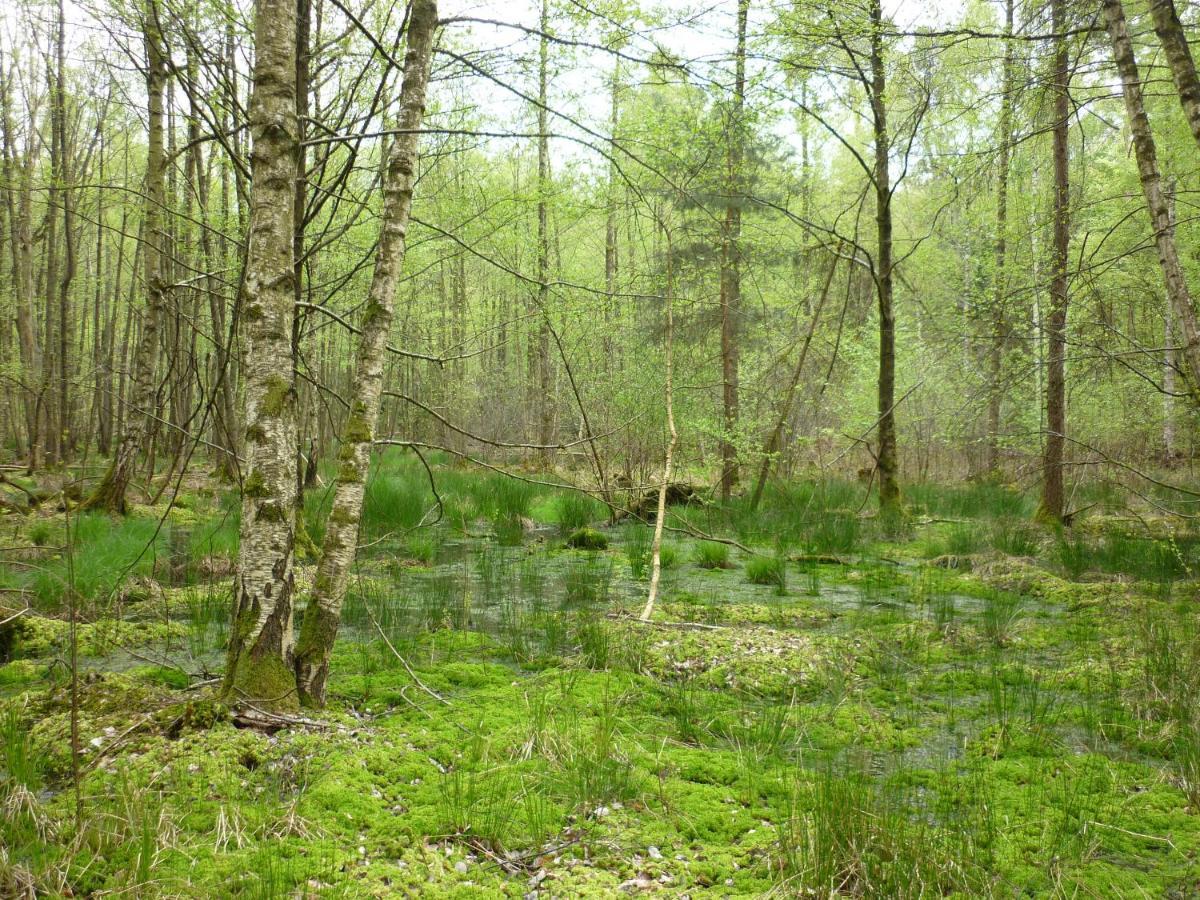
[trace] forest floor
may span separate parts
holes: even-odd
[[[416,529],[432,503],[421,471],[390,457],[372,479],[360,562],[334,661],[330,707],[272,735],[235,728],[213,693],[224,644],[237,525],[237,500],[202,484],[121,521],[42,510],[0,517],[0,621],[30,604],[0,635],[0,895],[292,897],[831,896],[1200,897],[1200,615],[1195,601],[1200,542],[1170,520],[1131,515],[1117,495],[1098,487],[1091,512],[1064,535],[1032,526],[1028,498],[1000,487],[911,487],[903,537],[887,540],[860,514],[861,488],[833,482],[779,486],[763,508],[678,507],[672,526],[734,537],[757,554],[672,532],[664,552],[664,592],[650,624],[632,620],[645,599],[650,529],[629,525],[578,532],[602,511],[574,494],[439,468],[442,524]],[[70,605],[78,606],[78,773],[71,756]],[[313,490],[305,506],[306,534],[318,542],[328,492]]]

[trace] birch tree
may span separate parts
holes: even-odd
[[[239,555],[234,580],[233,612],[223,692],[229,701],[251,703],[273,710],[297,706],[294,666],[293,604],[297,440],[295,364],[292,330],[295,299],[293,254],[294,184],[298,174],[298,127],[296,107],[296,5],[294,0],[258,0],[255,6],[255,59],[249,115],[252,144],[250,217],[241,302],[245,434]]]
[[[156,408],[155,372],[164,297],[164,282],[160,266],[163,247],[163,211],[166,207],[164,168],[164,93],[166,73],[157,5],[151,2],[145,7],[143,29],[146,57],[147,116],[147,153],[142,254],[143,272],[146,294],[146,307],[142,322],[141,337],[134,357],[133,407],[115,454],[105,475],[84,506],[125,514],[127,508],[126,493]]]
[[[396,136],[390,151],[385,178],[383,224],[369,294],[357,346],[351,408],[341,438],[338,475],[312,596],[306,609],[296,653],[297,682],[303,703],[320,706],[324,703],[331,656],[355,553],[370,459],[380,406],[387,341],[392,325],[397,285],[403,266],[419,149],[419,134],[423,118],[437,15],[436,0],[414,0],[409,24]]]
[[[1141,81],[1126,18],[1120,0],[1104,0],[1103,9],[1112,46],[1114,59],[1120,78],[1142,188],[1150,218],[1171,311],[1184,339],[1183,355],[1186,361],[1193,396],[1200,396],[1200,338],[1195,309],[1180,261],[1169,202],[1163,187],[1157,161],[1157,151],[1144,105]]]

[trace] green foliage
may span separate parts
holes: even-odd
[[[754,556],[748,560],[745,567],[746,579],[752,584],[773,586],[779,594],[785,593],[787,580],[786,561],[782,556]]]
[[[567,546],[576,549],[597,551],[608,549],[608,537],[602,533],[590,528],[581,528],[571,533],[566,542]]]
[[[695,546],[694,552],[696,563],[700,568],[709,569],[724,569],[732,567],[729,556],[729,545],[711,541],[700,541]]]
[[[561,530],[567,533],[585,529],[603,518],[606,508],[602,503],[586,494],[576,491],[563,491],[554,498],[554,516]]]
[[[652,540],[652,534],[651,529],[643,525],[634,524],[625,527],[623,534],[623,546],[632,577],[636,580],[644,580],[648,575],[651,562]]]

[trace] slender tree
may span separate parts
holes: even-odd
[[[1065,500],[1063,467],[1066,435],[1066,403],[1065,380],[1067,325],[1069,297],[1070,183],[1068,142],[1070,107],[1069,89],[1070,77],[1067,38],[1064,33],[1066,25],[1066,0],[1052,0],[1052,30],[1055,42],[1052,89],[1054,98],[1052,134],[1052,151],[1054,172],[1052,221],[1053,231],[1049,313],[1047,317],[1046,434],[1043,455],[1042,490],[1038,516],[1052,522],[1063,522],[1065,513]]]
[[[340,465],[313,591],[305,612],[296,653],[297,682],[303,703],[323,706],[330,659],[355,554],[368,470],[380,407],[387,342],[393,321],[396,291],[404,261],[414,185],[419,155],[419,134],[424,113],[437,13],[436,0],[414,0],[409,22],[396,137],[391,146],[385,175],[383,223],[366,308],[358,339],[350,412],[341,436]]]
[[[1154,25],[1179,95],[1180,102],[1196,142],[1200,147],[1200,82],[1186,33],[1172,0],[1150,0],[1149,6]]]
[[[1008,252],[1008,197],[1013,135],[1014,77],[1015,53],[1013,40],[1015,0],[1005,0],[1005,40],[1001,92],[1001,106],[998,126],[999,156],[997,163],[996,214],[991,319],[991,338],[988,361],[989,375],[987,418],[986,470],[993,478],[1000,473],[1000,452],[1001,408],[1004,395],[1004,357],[1007,327],[1004,305],[1008,289],[1007,274]]]
[[[1104,0],[1103,8],[1116,66],[1121,79],[1123,95],[1142,187],[1153,231],[1168,298],[1174,321],[1181,331],[1184,342],[1182,351],[1190,378],[1190,386],[1193,396],[1200,399],[1200,329],[1197,324],[1197,316],[1177,250],[1174,225],[1158,167],[1156,146],[1145,109],[1141,81],[1125,15],[1120,0]]]
[[[141,254],[146,295],[146,306],[141,325],[141,335],[134,357],[133,414],[126,417],[125,427],[115,454],[104,477],[86,501],[84,506],[125,514],[127,507],[127,491],[157,408],[155,373],[159,350],[159,330],[163,312],[165,288],[161,267],[164,234],[162,220],[166,202],[164,145],[164,96],[166,69],[157,2],[150,0],[144,9],[143,30],[146,58],[147,116],[147,157]]]
[[[879,330],[878,389],[878,448],[876,461],[878,474],[880,507],[885,519],[892,519],[898,511],[900,499],[899,489],[895,407],[895,341],[893,247],[892,187],[890,169],[891,144],[888,123],[886,64],[884,56],[884,25],[880,0],[870,0],[870,98],[874,144],[874,170],[873,184],[876,204],[876,254],[874,275],[878,302]]]
[[[549,39],[549,0],[542,0],[540,10],[540,31],[538,63],[537,150],[537,284],[538,324],[536,348],[536,359],[538,402],[538,442],[543,448],[553,444],[554,430],[554,396],[550,354],[550,294],[549,287],[550,241],[548,202],[550,187],[550,169],[548,119]],[[548,450],[541,450],[543,467],[549,463]]]
[[[746,40],[749,8],[749,0],[738,0],[733,95],[726,127],[726,180],[728,196],[722,230],[720,287],[723,432],[721,443],[721,496],[727,501],[739,479],[738,453],[736,439],[739,415],[739,320],[741,313],[742,206],[744,201],[743,178],[745,119]]]

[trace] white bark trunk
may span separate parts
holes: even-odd
[[[381,396],[386,345],[392,324],[396,289],[403,264],[419,150],[419,130],[423,119],[437,13],[436,0],[413,0],[400,100],[398,135],[392,145],[385,176],[383,228],[358,346],[351,408],[342,437],[339,454],[340,468],[311,600],[307,608],[296,653],[297,682],[302,702],[311,705],[323,705],[331,655],[355,553],[364,495]]]

